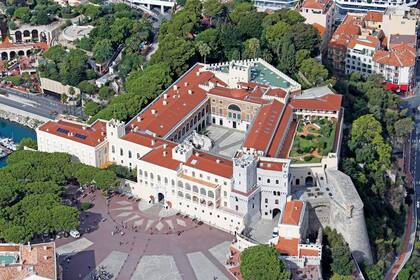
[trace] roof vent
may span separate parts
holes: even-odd
[[[199,70],[198,72],[197,70],[196,75],[199,76],[200,74]]]
[[[165,100],[166,99],[167,99],[168,96],[166,92],[163,96]]]
[[[167,101],[165,100],[163,100],[163,105],[167,105]]]
[[[101,142],[101,139],[98,138],[97,141],[98,143]]]
[[[188,82],[184,82],[184,86],[188,86]]]
[[[152,138],[151,143],[152,146],[155,145],[155,140],[153,139]]]
[[[163,148],[167,149],[165,148],[167,148],[167,144],[165,144],[167,143],[163,144]]]
[[[221,162],[221,160],[220,159],[216,159],[216,163],[220,164]]]
[[[49,132],[49,128],[47,128],[46,131]]]
[[[199,157],[200,155],[197,151],[195,154],[196,157]]]
[[[137,119],[138,122],[142,122],[140,121],[142,120],[140,116],[138,116]]]
[[[154,116],[157,112],[155,109],[152,109],[151,112]]]
[[[167,153],[166,151],[163,151],[163,156],[166,157]]]
[[[85,130],[87,129],[86,126],[82,126],[82,129]]]
[[[179,89],[178,88],[177,85],[174,85],[173,88],[175,90]]]
[[[44,245],[43,248],[45,251],[48,249],[48,246]]]
[[[188,90],[188,94],[192,95],[193,91],[192,93],[192,90]]]
[[[48,256],[46,255],[43,256],[44,260],[48,260]]]

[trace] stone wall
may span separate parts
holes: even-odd
[[[20,124],[31,128],[34,129],[42,123],[44,122],[43,120],[39,119],[38,119],[34,116],[28,116],[30,115],[24,116],[22,115],[14,112],[4,111],[5,110],[0,110],[0,118],[15,122]]]

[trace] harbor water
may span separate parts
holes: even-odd
[[[26,138],[36,139],[36,134],[34,130],[24,126],[17,123],[2,119],[0,119],[0,138],[12,138],[17,145],[21,140],[21,139]],[[7,158],[2,158],[4,159],[0,159],[0,168],[4,166],[6,163]]]

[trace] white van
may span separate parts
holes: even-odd
[[[74,229],[75,230],[71,230],[70,232],[70,236],[74,238],[78,238],[80,237],[80,233],[79,231]]]

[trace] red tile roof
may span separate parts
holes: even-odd
[[[281,222],[282,224],[297,225],[299,224],[300,218],[303,213],[302,214],[303,205],[304,205],[303,201],[296,200],[292,200],[287,202],[286,203]]]
[[[325,35],[326,31],[326,28],[318,23],[314,23],[312,24],[315,29],[317,29],[320,34],[321,38]]]
[[[60,120],[56,121],[49,121],[40,126],[39,130],[61,137],[83,144],[95,147],[103,142],[106,136],[106,123],[100,120],[94,122],[91,126],[87,125],[83,125],[65,120]]]
[[[299,254],[300,252],[300,256],[303,257],[320,256],[322,251],[317,248],[301,248]]]
[[[172,150],[175,146],[175,144],[171,143],[167,143],[169,144],[163,144],[155,148],[141,158],[141,160],[155,165],[176,171],[179,167],[181,163],[181,162],[172,158]]]
[[[198,85],[207,83],[211,79],[216,79],[213,73],[207,71],[205,72],[201,72],[197,77],[197,74],[202,67],[200,64],[193,67],[183,76],[179,80],[176,84],[176,90],[173,85],[157,98],[137,116],[130,121],[128,125],[130,128],[135,126],[141,129],[150,131],[161,137],[165,136],[170,131],[201,103],[208,99],[205,90],[201,89]]]
[[[239,89],[234,89],[219,87],[217,87],[210,90],[209,93],[215,95],[239,100],[246,101],[259,104],[265,104],[269,102],[267,101],[262,99],[263,91],[261,91],[259,87],[252,88],[249,90],[243,88]]]
[[[298,252],[299,240],[298,238],[287,239],[283,237],[279,237],[278,242],[275,247],[276,247],[277,251],[281,253],[282,254],[289,256],[298,256]]]
[[[365,21],[382,22],[384,13],[383,12],[369,11],[366,15],[364,19]]]
[[[331,1],[332,0],[305,0],[302,5],[303,8],[312,9],[319,9],[323,10]]]
[[[9,280],[22,280],[32,275],[36,275],[48,279],[57,279],[56,268],[55,243],[42,243],[44,244],[28,245],[17,245],[20,256],[19,264],[7,266],[0,266],[0,279]],[[16,252],[16,250],[12,250],[11,252]]]
[[[347,47],[351,49],[355,47],[358,44],[374,48],[379,48],[380,44],[380,40],[376,37],[372,36],[368,36],[365,38],[359,37],[351,39],[347,46]]]
[[[373,57],[374,61],[381,64],[394,66],[401,67],[413,67],[416,62],[416,53],[415,49],[406,44],[402,44],[393,47],[393,49],[389,51],[381,50],[376,51]]]
[[[258,168],[266,170],[279,171],[283,171],[283,168],[286,163],[284,162],[266,161],[259,161],[258,166]]]
[[[320,97],[319,97],[315,99],[292,99],[290,103],[293,107],[297,109],[320,110],[335,111],[339,111],[341,107],[342,101],[342,95],[336,94],[327,94]]]
[[[233,174],[233,166],[232,161],[200,151],[196,150],[189,158],[185,164],[187,166],[226,178],[231,178]]]
[[[147,147],[152,148],[157,147],[163,144],[167,144],[171,141],[167,141],[161,138],[154,137],[145,133],[141,132],[136,132],[130,131],[121,138],[121,139],[141,145]]]
[[[280,145],[285,134],[288,128],[289,129],[288,125],[290,121],[291,120],[289,119],[293,117],[293,113],[291,105],[287,105],[286,110],[285,108],[283,115],[281,116],[281,120],[276,130],[268,151],[267,154],[268,157],[275,157],[279,150],[279,149],[283,149]]]
[[[254,121],[251,128],[250,127],[243,146],[247,148],[253,148],[258,151],[262,151],[265,152],[269,145],[279,122],[280,117],[284,106],[281,102],[275,100],[270,104],[264,105],[259,111],[257,116]]]

